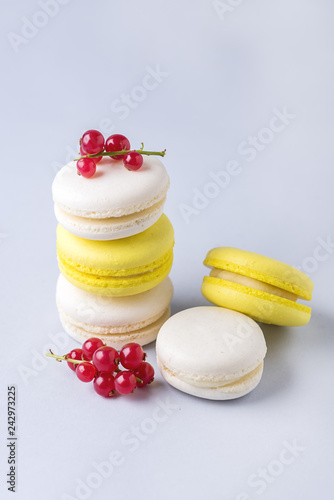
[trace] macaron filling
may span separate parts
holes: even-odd
[[[72,221],[78,220],[82,220],[96,224],[99,221],[110,222],[108,223],[123,221],[132,221],[140,217],[153,212],[163,207],[166,200],[166,194],[165,192],[162,198],[159,197],[157,202],[152,204],[147,207],[133,207],[133,211],[126,213],[117,212],[115,211],[114,215],[112,212],[108,211],[104,213],[99,213],[92,211],[86,213],[82,212],[75,212],[69,208],[60,205],[56,203],[55,204],[56,215],[66,214],[66,217],[71,217]]]
[[[96,234],[101,234],[108,233],[129,227],[132,227],[135,222],[145,223],[146,220],[153,224],[153,216],[157,220],[161,214],[166,200],[166,195],[163,199],[149,207],[126,215],[100,217],[102,216],[94,217],[93,213],[89,216],[83,216],[75,215],[56,204],[55,205],[55,212],[57,220],[66,228],[73,230],[90,232]]]
[[[68,323],[81,330],[83,334],[116,335],[127,335],[130,333],[144,333],[148,326],[151,327],[156,323],[162,324],[162,319],[166,320],[170,315],[170,306],[159,313],[146,320],[132,324],[118,325],[107,325],[84,323],[72,317],[62,309],[59,303],[57,303],[58,310],[63,319]]]
[[[293,293],[278,287],[244,275],[229,271],[223,270],[224,269],[213,268],[210,273],[210,277],[216,278],[234,283],[267,293],[292,301],[296,302],[299,296]]]
[[[255,368],[253,364],[248,370],[242,370],[236,373],[225,375],[215,375],[217,376],[209,375],[199,375],[189,374],[180,370],[171,369],[164,364],[161,364],[162,368],[171,376],[183,381],[186,383],[195,387],[204,388],[220,388],[242,383],[257,376],[263,369],[263,360],[259,363],[256,363]]]
[[[305,300],[312,300],[313,283],[311,279],[304,273],[297,269],[274,259],[250,252],[230,247],[218,247],[209,251],[204,261],[204,265],[214,269],[227,271],[250,278],[286,291],[296,296]],[[291,298],[286,300],[294,301]],[[274,295],[276,293],[268,292]],[[264,294],[263,290],[259,290]]]
[[[167,321],[170,315],[170,308],[168,307],[165,311],[162,316],[152,323],[136,330],[132,330],[128,332],[121,332],[117,333],[115,332],[107,334],[108,333],[101,334],[96,332],[93,326],[85,325],[86,328],[82,328],[75,323],[69,316],[65,315],[64,316],[60,310],[60,319],[66,332],[72,337],[79,342],[82,343],[90,337],[95,336],[99,338],[107,345],[109,345],[119,350],[122,348],[125,343],[132,342],[136,342],[142,345],[145,345],[155,340],[158,333],[163,324]]]

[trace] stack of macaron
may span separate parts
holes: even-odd
[[[314,283],[307,275],[295,268],[271,258],[247,251],[229,247],[218,247],[208,252],[204,264],[211,268],[210,275],[203,278],[202,293],[212,303],[219,307],[209,306],[197,307],[182,311],[171,318],[162,326],[157,339],[157,362],[162,375],[169,384],[182,391],[198,397],[221,400],[238,398],[252,391],[261,380],[264,359],[267,351],[265,339],[260,327],[256,322],[285,326],[302,326],[309,322],[311,315],[311,308],[297,301],[298,299],[311,300]]]
[[[171,221],[162,213],[169,184],[169,177],[163,164],[157,157],[143,155],[143,162],[139,170],[131,171],[124,166],[121,155],[115,159],[105,155],[98,160],[96,171],[90,178],[78,174],[77,162],[73,161],[62,168],[55,177],[52,188],[56,219],[59,223],[57,230],[57,256],[61,273],[58,280],[56,298],[61,321],[66,332],[81,343],[93,336],[101,338],[107,344],[119,349],[126,343],[132,341],[145,345],[155,339],[160,328],[169,316],[173,287],[169,275],[173,259],[174,232]]]
[[[138,151],[130,151],[130,141],[116,133],[105,141],[98,131],[87,131],[80,142],[81,159],[64,166],[57,174],[52,187],[56,216],[59,223],[57,230],[57,251],[60,274],[57,285],[57,304],[62,324],[69,335],[81,343],[93,336],[100,338],[106,344],[120,350],[125,343],[134,342],[144,345],[157,338],[157,364],[165,380],[174,387],[186,393],[203,398],[221,400],[238,398],[252,391],[260,382],[267,349],[263,333],[257,322],[285,326],[302,326],[310,320],[311,308],[297,301],[312,299],[313,281],[301,271],[271,258],[230,247],[219,247],[209,251],[203,263],[211,269],[210,275],[203,278],[202,293],[214,306],[195,307],[180,312],[169,319],[173,287],[168,275],[173,262],[174,231],[169,219],[162,213],[169,185],[169,177],[162,163],[156,156],[163,156],[165,152]],[[97,149],[88,150],[89,141],[99,143]]]

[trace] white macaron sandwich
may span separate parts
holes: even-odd
[[[93,240],[110,240],[128,237],[142,232],[154,224],[162,214],[170,181],[163,163],[156,157],[144,155],[143,166],[135,173],[125,168],[122,161],[116,161],[108,157],[102,158],[98,165],[98,169],[95,175],[88,179],[78,174],[76,161],[70,162],[57,173],[52,186],[55,214],[58,221],[67,231],[82,238]]]
[[[170,304],[173,294],[173,286],[169,277],[165,278],[162,282],[152,289],[135,295],[120,297],[104,296],[88,292],[73,285],[61,274],[57,282],[56,300],[61,322],[66,332],[73,338],[82,344],[86,340],[92,336],[100,338],[104,343],[120,350],[123,345],[129,342],[134,342],[145,345],[155,340],[161,326],[170,317]]]
[[[263,370],[263,360],[266,354],[266,343],[261,329],[254,320],[238,312],[218,307],[205,306],[187,309],[176,314],[166,321],[159,331],[156,345],[158,366],[164,378],[169,384],[183,392],[202,398],[217,400],[224,400],[237,398],[245,395],[254,389],[260,382]]]

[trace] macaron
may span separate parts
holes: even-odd
[[[74,235],[58,224],[57,231],[57,250],[59,267],[62,274],[74,285],[90,292],[110,296],[125,296],[140,293],[153,288],[165,279],[169,273],[172,265],[173,257],[174,233],[172,225],[167,216],[163,214],[156,223],[141,233],[125,238],[106,241],[100,241],[84,239]]]
[[[266,343],[261,329],[257,323],[250,318],[240,313],[226,309],[209,306],[184,310],[176,314],[166,321],[158,333],[156,346],[157,356],[157,363],[163,377],[169,384],[179,390],[197,397],[216,400],[234,399],[243,396],[253,390],[259,384],[263,370],[263,360],[266,354]]]
[[[287,326],[300,326],[309,322],[311,315],[311,308],[298,302],[297,299],[312,300],[313,282],[306,274],[291,266],[271,258],[247,251],[229,247],[220,247],[209,251],[203,263],[212,269],[209,276],[205,276],[202,285],[202,294],[211,302],[220,306],[238,311],[248,315],[256,320],[264,323]]]
[[[93,177],[88,178],[78,175],[75,161],[70,162],[57,173],[52,186],[55,214],[58,221],[64,228],[75,235],[85,239],[104,240],[118,239],[131,236],[145,230],[156,222],[162,214],[167,192],[169,185],[169,177],[163,164],[157,157],[143,155],[144,161],[142,167],[136,172],[127,170],[124,166],[122,161],[116,161],[104,156],[98,164],[97,170]]]
[[[153,289],[139,294],[125,297],[111,297],[94,294],[83,290],[71,284],[64,276],[60,275],[57,283],[56,298],[61,322],[66,332],[77,341],[81,343],[91,337],[101,338],[105,344],[112,346],[119,350],[126,342],[136,342],[142,345],[148,344],[155,339],[160,328],[170,315],[170,304],[173,293],[172,283],[169,277],[165,278],[162,282]]]

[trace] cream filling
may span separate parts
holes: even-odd
[[[113,218],[117,218],[136,213],[143,211],[165,200],[169,186],[169,182],[164,188],[164,189],[154,197],[144,202],[132,205],[129,204],[127,207],[118,208],[114,208],[109,210],[102,210],[98,212],[94,210],[88,209],[74,209],[73,207],[64,205],[60,203],[56,202],[55,203],[56,206],[67,214],[83,218],[102,219]]]
[[[227,390],[235,385],[243,384],[247,382],[251,379],[257,376],[259,372],[262,372],[263,366],[263,360],[260,363],[252,366],[250,371],[249,370],[243,370],[226,376],[203,376],[191,375],[181,371],[173,371],[163,364],[162,363],[163,370],[167,372],[170,377],[174,377],[194,387],[216,389],[223,388]]]
[[[112,346],[118,350],[122,348],[125,343],[132,342],[136,342],[145,345],[155,340],[160,329],[163,324],[170,317],[170,308],[167,308],[162,316],[158,320],[151,324],[150,324],[143,328],[137,330],[121,333],[103,334],[99,334],[94,331],[87,331],[74,325],[73,323],[67,321],[67,318],[60,313],[60,319],[66,332],[73,338],[79,342],[82,343],[89,338],[96,336],[102,340],[107,345]]]
[[[151,206],[143,210],[126,215],[103,218],[104,217],[97,218],[85,217],[71,214],[67,212],[57,204],[55,204],[55,209],[56,217],[60,220],[65,220],[73,226],[78,227],[86,227],[93,228],[97,232],[105,230],[109,230],[115,227],[115,228],[132,225],[135,221],[144,221],[162,210],[166,199],[166,196],[163,199]]]
[[[266,283],[243,275],[228,271],[216,268],[213,268],[210,273],[210,276],[235,283],[254,289],[267,293],[271,294],[293,301],[297,301],[298,295],[292,293],[275,286]]]
[[[121,335],[129,333],[139,333],[148,326],[151,326],[165,316],[168,311],[169,314],[169,307],[163,311],[145,320],[131,324],[120,325],[116,326],[108,325],[98,325],[90,323],[85,323],[75,319],[65,312],[63,308],[57,303],[58,310],[64,321],[70,324],[75,327],[80,329],[90,334],[95,333],[103,335]]]

